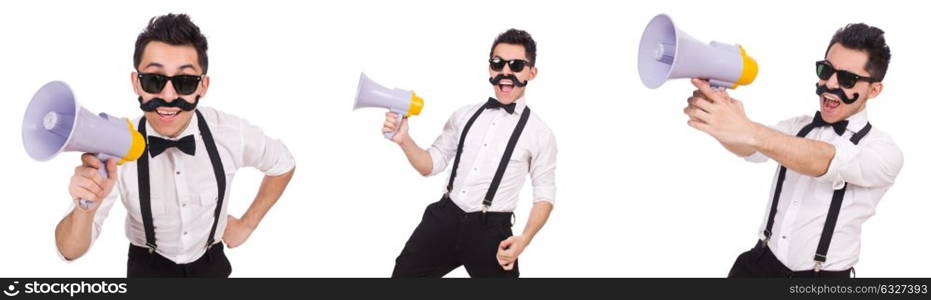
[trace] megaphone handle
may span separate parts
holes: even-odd
[[[114,158],[114,157],[102,153],[95,156],[99,159],[101,163],[101,168],[98,169],[100,176],[106,181],[108,178],[107,164],[108,160]],[[95,202],[88,200],[81,198],[83,199],[79,199],[79,204],[82,208],[86,210],[90,208]]]
[[[709,79],[709,84],[712,88],[722,90],[720,89],[725,89],[729,88],[733,86],[733,83],[731,83],[714,79]]]
[[[390,140],[391,139],[396,135],[402,124],[403,120],[404,117],[406,113],[405,112],[401,112],[397,110],[392,110],[390,111],[398,115],[398,119],[396,123],[396,130],[391,132],[385,132],[384,134],[385,138]]]

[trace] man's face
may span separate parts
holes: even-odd
[[[836,73],[826,80],[819,80],[818,85],[825,85],[830,89],[841,88],[848,98],[853,99],[855,92],[860,97],[852,104],[843,103],[837,96],[830,93],[824,93],[820,95],[819,100],[821,104],[820,110],[823,119],[827,122],[832,123],[846,119],[850,116],[863,110],[868,99],[878,96],[882,89],[882,82],[871,83],[863,80],[857,82],[851,89],[839,86]],[[869,57],[867,52],[847,48],[839,43],[835,43],[830,48],[825,59],[834,69],[847,71],[863,77],[871,77],[865,68]]]
[[[171,45],[163,42],[153,41],[146,44],[137,72],[132,72],[131,76],[135,93],[142,98],[143,104],[157,97],[169,102],[176,101],[186,101],[193,104],[197,96],[204,97],[209,84],[209,78],[204,75],[195,92],[188,95],[181,95],[177,93],[171,81],[166,82],[164,87],[159,93],[150,93],[143,90],[137,74],[142,73],[152,73],[166,76],[187,75],[202,75],[203,71],[198,62],[197,50],[191,45]],[[184,111],[177,107],[160,107],[153,111],[144,113],[146,119],[159,134],[170,137],[175,137],[188,125],[194,112],[190,111]]]
[[[509,104],[522,97],[526,87],[518,87],[509,79],[502,79],[499,84],[494,86],[495,95],[498,101],[504,104]],[[519,59],[527,61],[526,52],[522,45],[501,43],[496,45],[492,53],[492,57],[498,57],[506,61],[515,59]],[[493,70],[489,65],[489,74],[492,79],[500,74],[506,75],[513,74],[522,82],[533,80],[537,74],[537,69],[526,64],[520,72],[514,72],[506,63],[504,68],[499,71]]]

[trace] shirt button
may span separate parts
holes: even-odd
[[[186,235],[189,233],[186,231],[182,233],[184,234],[182,235]]]
[[[180,175],[180,171],[176,171],[176,175]]]
[[[487,143],[482,145],[484,146],[482,147],[487,147]]]
[[[461,194],[465,194],[466,192],[467,191],[463,190],[462,189]]]
[[[182,203],[182,207],[186,207],[186,203]]]
[[[782,239],[786,239],[786,235],[785,237],[783,234]]]
[[[477,171],[477,168],[473,168],[473,171]]]

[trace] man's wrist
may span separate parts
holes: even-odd
[[[516,237],[514,238],[520,239],[522,242],[522,249],[527,247],[531,241],[532,240],[532,236],[531,235],[523,234]]]
[[[79,200],[75,200],[75,206],[72,212],[73,217],[79,220],[88,219],[93,219],[96,212],[96,209],[99,203],[92,203],[88,208],[84,208],[80,205]]]
[[[79,206],[75,206],[70,215],[70,221],[72,228],[76,228],[86,226],[93,226],[94,220],[95,220],[96,210],[92,209],[84,209]]]
[[[399,142],[398,143],[402,148],[407,149],[413,146],[417,146],[413,143],[412,137],[408,136],[404,138]]]
[[[242,223],[242,224],[249,228],[249,229],[253,230],[257,227],[259,222],[256,218],[252,218],[250,214],[246,214],[240,219]]]
[[[750,134],[748,140],[746,141],[746,145],[755,151],[759,151],[758,147],[763,144],[763,140],[767,139],[766,138],[766,132],[765,127],[755,122],[750,121],[749,125],[750,129],[749,130]]]

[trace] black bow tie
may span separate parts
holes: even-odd
[[[507,112],[510,114],[514,113],[516,107],[516,103],[515,102],[505,105],[500,102],[496,99],[492,98],[489,98],[485,105],[485,108],[489,109],[493,109],[502,108]]]
[[[149,142],[148,147],[150,155],[154,158],[169,148],[174,147],[183,152],[189,155],[194,155],[196,148],[195,140],[193,135],[188,135],[176,141],[161,138],[153,136],[148,137]]]
[[[812,123],[816,127],[822,127],[829,126],[833,127],[834,131],[840,136],[844,134],[848,125],[849,121],[845,120],[834,123],[827,123],[822,117],[820,111],[816,113]]]

